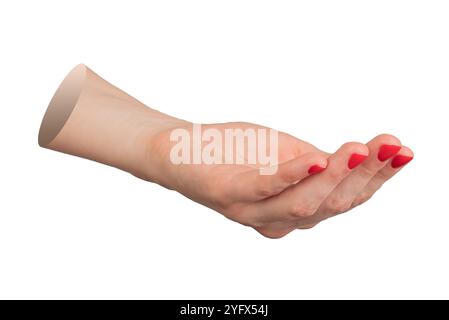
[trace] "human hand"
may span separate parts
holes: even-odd
[[[260,175],[260,164],[253,165],[243,164],[173,164],[170,160],[170,151],[175,144],[169,138],[175,127],[151,135],[147,161],[151,170],[151,180],[181,193],[190,199],[214,209],[233,221],[252,227],[266,237],[280,238],[294,230],[310,228],[326,219],[350,210],[370,199],[379,188],[413,158],[413,153],[409,148],[402,146],[400,141],[393,136],[384,134],[377,137],[366,144],[352,142],[343,144],[334,154],[325,153],[312,145],[285,133],[278,133],[278,171],[273,175]],[[223,123],[223,124],[202,125],[203,131],[212,128],[222,132],[228,129],[256,130],[264,127],[248,123]],[[192,133],[192,125],[183,123],[183,128]]]
[[[176,164],[171,157],[174,145],[172,134],[178,130],[193,136],[194,125],[150,108],[104,80],[84,65],[78,65],[66,77],[56,92],[43,119],[39,135],[39,144],[43,147],[97,161],[129,172],[136,176],[177,191],[197,202],[216,210],[228,218],[253,228],[266,237],[279,238],[298,228],[309,228],[328,218],[347,211],[366,201],[389,179],[414,157],[410,148],[402,146],[398,139],[389,135],[380,135],[365,145],[360,143],[346,143],[333,154],[326,153],[310,144],[284,133],[276,134],[277,146],[270,143],[243,146],[235,156],[240,162],[219,161],[193,164]],[[220,135],[227,130],[271,131],[264,127],[248,123],[226,123],[201,126]],[[250,156],[260,152],[266,155],[275,155],[277,172],[272,175],[261,175],[261,169],[267,169],[265,161],[253,161]],[[238,149],[237,147],[213,155],[215,159],[222,160]],[[196,148],[202,149],[205,143],[201,142]]]

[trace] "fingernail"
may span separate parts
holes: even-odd
[[[379,161],[383,162],[391,158],[399,152],[401,148],[401,146],[393,145],[382,145],[379,149],[378,157]]]
[[[361,164],[368,156],[366,155],[359,154],[353,153],[355,154],[352,154],[348,162],[348,167],[349,169],[353,169]]]
[[[392,160],[391,165],[392,167],[396,169],[401,167],[407,164],[412,160],[413,160],[413,157],[410,156],[398,155]]]
[[[318,165],[314,165],[310,167],[308,171],[309,174],[316,174],[321,172],[325,170],[327,168],[322,167]]]

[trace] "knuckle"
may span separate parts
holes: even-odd
[[[342,148],[345,152],[352,153],[356,152],[359,153],[369,153],[369,150],[367,146],[366,145],[359,142],[348,142],[343,145]]]
[[[330,170],[328,173],[328,175],[331,181],[340,181],[344,175],[344,174],[343,170],[339,169],[335,169],[337,170]]]
[[[314,224],[310,224],[302,225],[298,226],[298,230],[299,229],[305,230],[313,228],[317,225],[319,224],[317,223],[312,223]]]
[[[304,157],[306,161],[311,163],[311,164],[315,163],[319,163],[323,161],[326,162],[327,162],[327,157],[326,157],[318,152],[310,152]]]
[[[280,179],[284,182],[288,184],[295,182],[297,179],[297,174],[295,172],[291,171],[284,173],[280,176]]]
[[[361,145],[363,145],[361,143],[357,142],[347,142],[342,145],[342,149],[348,150],[352,150],[351,149],[359,147]]]
[[[257,221],[256,220],[254,216],[248,210],[248,209],[243,206],[239,204],[231,204],[233,205],[229,205],[226,209],[220,211],[224,216],[231,220],[239,223],[246,226],[255,228],[256,227],[260,227],[263,225]]]
[[[346,198],[338,196],[333,196],[335,197],[331,197],[328,201],[328,207],[332,212],[337,213],[342,213],[347,211],[351,208],[352,202],[347,200]]]
[[[259,186],[256,190],[256,196],[263,198],[266,198],[272,195],[273,191],[271,187],[265,184],[261,186]]]
[[[310,203],[302,202],[304,203],[300,203],[296,204],[292,207],[290,212],[293,217],[298,218],[303,218],[313,216],[316,211],[316,206]]]
[[[375,176],[378,171],[377,169],[373,169],[363,164],[357,168],[357,173],[363,177],[368,178]]]
[[[274,239],[279,239],[285,236],[291,232],[293,230],[278,230],[271,228],[255,228],[256,232],[257,231],[265,237],[267,238]]]
[[[377,172],[377,176],[383,181],[381,185],[386,181],[390,179],[393,176],[390,174],[385,173],[381,170]]]
[[[355,206],[358,206],[364,203],[369,200],[372,196],[373,195],[364,192],[356,196],[356,197],[353,202],[354,207]]]

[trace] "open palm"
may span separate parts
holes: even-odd
[[[182,164],[176,165],[170,162],[170,151],[174,144],[170,140],[171,129],[160,132],[151,140],[151,154],[158,153],[158,159],[163,159],[161,165],[165,167],[164,174],[157,182],[181,193],[193,200],[214,209],[230,219],[251,227],[268,237],[279,238],[298,228],[309,228],[330,217],[347,211],[369,199],[382,185],[387,180],[397,173],[404,164],[413,158],[412,150],[402,146],[398,139],[390,135],[380,135],[366,144],[352,142],[343,144],[335,153],[330,154],[322,151],[310,144],[285,133],[278,133],[278,171],[273,175],[260,175],[260,164],[218,164]],[[227,129],[259,129],[264,127],[254,124],[237,122],[220,124],[202,125],[203,129],[213,128],[223,132]],[[192,131],[191,125],[186,125],[184,129]]]

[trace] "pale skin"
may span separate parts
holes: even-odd
[[[80,96],[62,128],[49,139],[41,139],[42,133],[52,120],[54,108],[50,107],[42,124],[40,136],[41,146],[90,159],[120,168],[148,181],[154,182],[179,193],[222,214],[229,219],[253,228],[268,238],[280,238],[297,229],[308,229],[329,218],[351,210],[369,200],[385,182],[397,174],[413,157],[412,149],[402,145],[398,138],[388,134],[381,134],[367,143],[349,142],[342,145],[337,151],[327,153],[310,144],[285,133],[279,132],[279,166],[275,175],[260,175],[257,166],[230,164],[188,164],[174,165],[169,157],[173,144],[170,140],[170,133],[177,128],[192,129],[192,123],[166,115],[146,106],[105,81],[81,64],[71,74],[80,73],[80,81],[64,81],[59,90],[64,90],[70,86],[80,85]],[[236,122],[203,125],[204,128],[215,128],[219,130],[234,128],[262,128],[256,124]],[[353,168],[349,168],[348,163],[354,154],[367,157]],[[379,158],[384,145],[388,147],[387,157]],[[320,172],[310,173],[311,166],[321,167]]]

